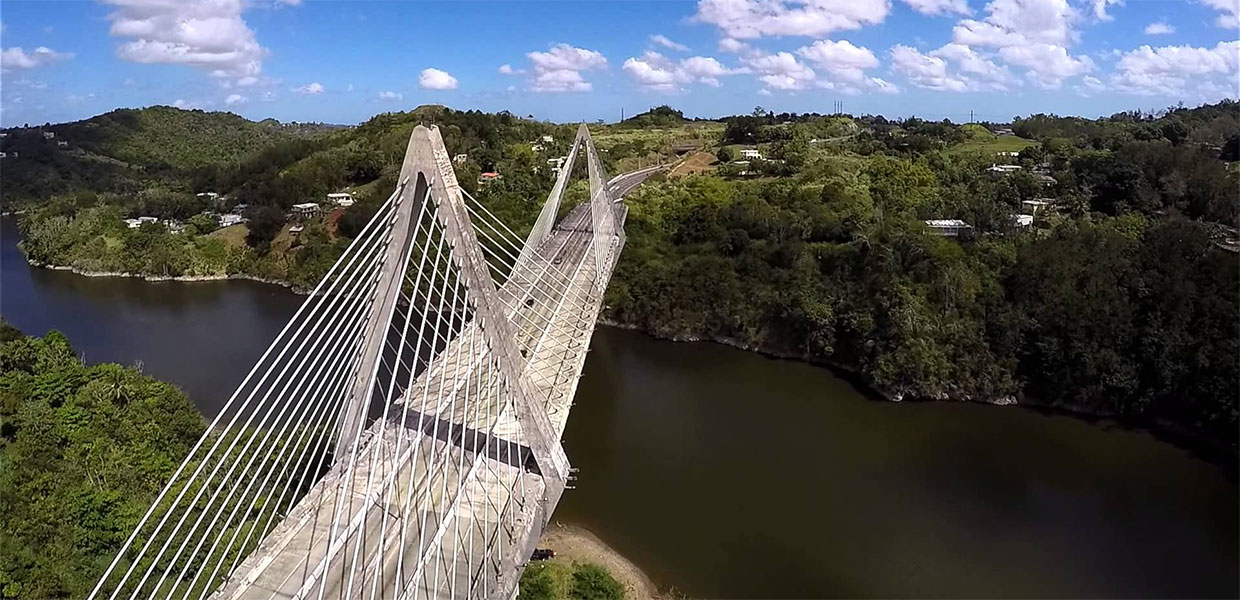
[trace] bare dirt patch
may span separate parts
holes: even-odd
[[[717,162],[716,156],[708,152],[695,152],[687,157],[687,158],[668,173],[669,178],[686,176],[712,170]]]

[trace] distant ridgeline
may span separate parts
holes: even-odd
[[[609,172],[618,173],[660,160],[678,161],[666,176],[629,197],[628,241],[606,300],[610,319],[665,337],[719,339],[777,354],[845,366],[888,397],[1019,402],[1124,418],[1192,435],[1236,452],[1240,379],[1240,273],[1235,226],[1240,205],[1240,103],[1224,103],[1091,119],[1037,115],[1007,123],[954,124],[948,121],[765,111],[713,121],[691,120],[667,106],[591,130]],[[461,184],[521,235],[528,229],[572,137],[572,128],[518,117],[428,106],[404,113],[384,113],[352,128],[297,127],[164,107],[117,113],[6,137],[0,145],[36,144],[4,162],[5,201],[26,201],[22,247],[33,261],[94,271],[197,277],[241,274],[312,286],[394,187],[408,134],[418,122],[439,124]],[[193,143],[171,143],[209,125],[231,130],[197,154]],[[290,227],[289,207],[306,201],[324,204],[322,213]],[[215,213],[239,209],[249,222],[215,231]],[[327,193],[351,192],[357,204],[335,210],[324,201]],[[68,132],[96,121],[101,134],[78,143]],[[122,219],[139,215],[173,220],[129,228]],[[587,194],[577,187],[567,190],[568,205]],[[31,192],[11,200],[10,181]],[[64,184],[27,185],[63,176]]]

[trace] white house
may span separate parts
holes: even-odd
[[[538,143],[531,143],[531,150],[534,152],[542,152],[545,148],[542,144]]]
[[[130,229],[135,229],[146,223],[157,223],[159,220],[155,217],[145,216],[123,220]]]
[[[1016,172],[1022,169],[1021,165],[999,165],[995,164],[988,168],[987,171],[992,174],[1004,175]]]
[[[1021,202],[1022,207],[1030,216],[1036,216],[1038,212],[1049,206],[1050,202],[1046,199],[1036,199],[1032,200],[1025,200]]]
[[[1014,226],[1020,229],[1027,228],[1033,225],[1034,220],[1034,216],[1029,214],[1016,214],[1012,216]]]
[[[239,224],[245,222],[245,220],[240,214],[226,214],[217,216],[218,222],[220,227],[227,227]]]
[[[215,192],[205,192],[196,194],[196,196],[199,200],[203,200],[214,203],[218,200],[219,194]]]
[[[351,193],[345,192],[341,192],[337,193],[331,193],[327,194],[327,198],[328,202],[335,206],[346,207],[352,206],[355,202],[355,201]]]
[[[554,140],[553,136],[549,135],[544,135],[540,138],[542,142],[547,143],[552,143],[555,141]]]
[[[923,221],[932,234],[948,237],[955,237],[965,232],[972,230],[972,226],[959,219],[933,219]]]
[[[318,204],[311,202],[292,205],[291,213],[294,218],[301,219],[307,219],[319,214],[320,208]]]
[[[745,159],[752,160],[758,160],[762,159],[761,153],[756,149],[741,149],[740,152],[740,156]]]

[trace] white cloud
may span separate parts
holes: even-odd
[[[881,23],[887,15],[890,8],[888,0],[853,0],[834,2],[823,0],[699,0],[693,20],[715,25],[729,38],[749,39],[770,36],[817,36],[840,30],[855,30],[865,25]]]
[[[243,0],[213,0],[205,2],[181,2],[170,0],[102,0],[118,9],[108,15],[111,36],[132,39],[117,46],[117,55],[124,60],[148,64],[183,64],[207,70],[211,76],[224,80],[258,76],[267,50],[259,44],[254,33],[241,17]]]
[[[1073,40],[1076,34],[1071,25],[1080,18],[1075,9],[1065,0],[992,0],[985,8],[989,15],[982,21],[968,19],[960,21],[953,30],[953,42],[971,46],[1010,46],[1033,42],[1064,45]]]
[[[1088,97],[1105,90],[1105,86],[1101,80],[1092,76],[1085,76],[1081,78],[1081,83],[1075,87],[1078,94],[1082,96]]]
[[[813,86],[817,75],[814,70],[801,62],[791,53],[782,51],[775,54],[763,54],[750,57],[745,59],[745,63],[754,71],[759,74],[758,79],[769,88],[781,90],[798,90],[807,89]]]
[[[999,54],[1007,63],[1027,68],[1027,75],[1038,85],[1046,89],[1057,89],[1061,86],[1063,79],[1081,75],[1094,69],[1094,62],[1087,56],[1073,57],[1069,55],[1064,47],[1050,44],[1035,43],[1022,46],[1012,46],[999,49]]]
[[[1145,45],[1124,54],[1117,63],[1115,72],[1112,76],[1112,86],[1117,90],[1129,93],[1174,96],[1190,94],[1227,95],[1234,96],[1238,93],[1236,76],[1240,68],[1240,41],[1219,42],[1215,47],[1168,46],[1155,48]]]
[[[738,54],[749,54],[754,50],[749,45],[733,38],[722,38],[718,43],[719,51]]]
[[[645,89],[663,92],[681,92],[684,84],[696,82],[716,87],[720,87],[719,77],[748,72],[747,68],[729,69],[712,57],[695,56],[677,61],[673,61],[654,51],[647,51],[641,58],[631,57],[624,62],[622,69]]]
[[[968,6],[966,0],[903,0],[905,4],[909,5],[913,10],[922,14],[933,15],[959,14],[963,15],[972,14]]]
[[[1112,21],[1113,17],[1106,12],[1108,5],[1124,6],[1123,0],[1091,0],[1092,10],[1095,18],[1100,21]]]
[[[418,82],[420,87],[424,89],[435,90],[452,90],[457,88],[458,83],[457,79],[445,71],[434,68],[428,68],[421,71]]]
[[[378,98],[381,100],[403,100],[403,94],[391,91],[382,91],[378,93]]]
[[[960,92],[967,91],[969,87],[963,78],[949,74],[947,61],[941,57],[925,55],[913,48],[902,45],[898,45],[891,48],[890,53],[893,71],[905,75],[914,86],[930,90]]]
[[[1201,3],[1222,13],[1216,17],[1216,26],[1234,30],[1240,27],[1240,0],[1199,0]]]
[[[1161,21],[1159,22],[1155,22],[1148,25],[1144,28],[1144,33],[1148,35],[1163,35],[1175,33],[1175,28],[1167,23]]]
[[[227,96],[225,100],[225,104],[230,106],[234,105],[243,104],[248,102],[248,98],[235,93]]]
[[[574,47],[564,43],[558,43],[545,52],[528,52],[527,57],[533,66],[534,74],[530,87],[531,91],[552,93],[565,92],[586,92],[592,90],[592,84],[584,79],[581,73],[585,71],[606,69],[607,65],[606,58],[599,52],[587,49]]]
[[[526,72],[524,69],[517,69],[513,67],[509,64],[502,64],[498,69],[498,73],[509,76],[523,74]]]
[[[172,105],[177,108],[187,110],[200,109],[209,103],[198,101],[189,101],[177,98]]]
[[[669,49],[681,52],[688,52],[690,49],[686,46],[673,41],[661,34],[656,34],[649,37],[651,42]]]
[[[74,54],[57,52],[46,47],[40,46],[27,53],[20,47],[16,47],[5,49],[0,53],[0,67],[5,70],[16,69],[29,69],[48,65],[57,62],[73,58]]]
[[[838,41],[820,40],[797,50],[798,54],[834,76],[835,79],[853,83],[865,81],[864,69],[878,67],[879,61],[868,48],[856,46],[845,40]]]
[[[930,53],[931,55],[945,58],[956,64],[960,72],[994,84],[999,84],[995,89],[1007,89],[1002,84],[1010,79],[1010,74],[1007,69],[982,56],[971,47],[959,44],[949,43]]]
[[[290,91],[292,91],[304,94],[320,94],[325,92],[325,87],[320,83],[314,82],[294,88]]]

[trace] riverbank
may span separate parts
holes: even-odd
[[[603,568],[625,587],[626,597],[635,600],[655,600],[666,597],[660,595],[654,583],[640,568],[609,546],[588,529],[578,526],[554,521],[544,532],[538,546],[556,551],[556,561],[593,563]]]
[[[51,270],[68,272],[86,277],[95,277],[106,278],[110,277],[139,279],[149,282],[209,282],[231,280],[247,280],[284,287],[296,294],[303,295],[308,295],[310,291],[286,281],[245,274],[204,275],[198,276],[162,276],[128,272],[91,271],[69,266],[47,264],[27,258],[27,263],[31,266]]]
[[[764,347],[733,338],[701,336],[662,336],[636,326],[601,317],[599,323],[608,326],[641,333],[655,339],[688,343],[714,343],[774,359],[794,361],[825,368],[851,385],[870,400],[893,402],[965,402],[1003,406],[1016,406],[1042,413],[1072,417],[1096,424],[1110,423],[1126,429],[1144,431],[1167,443],[1223,468],[1232,481],[1240,480],[1240,450],[1224,442],[1204,437],[1168,422],[1125,418],[1119,415],[1083,410],[1072,407],[1039,403],[1036,398],[1024,397],[1022,401],[1011,395],[994,399],[944,396],[940,398],[908,398],[876,388],[859,372],[837,363]]]

